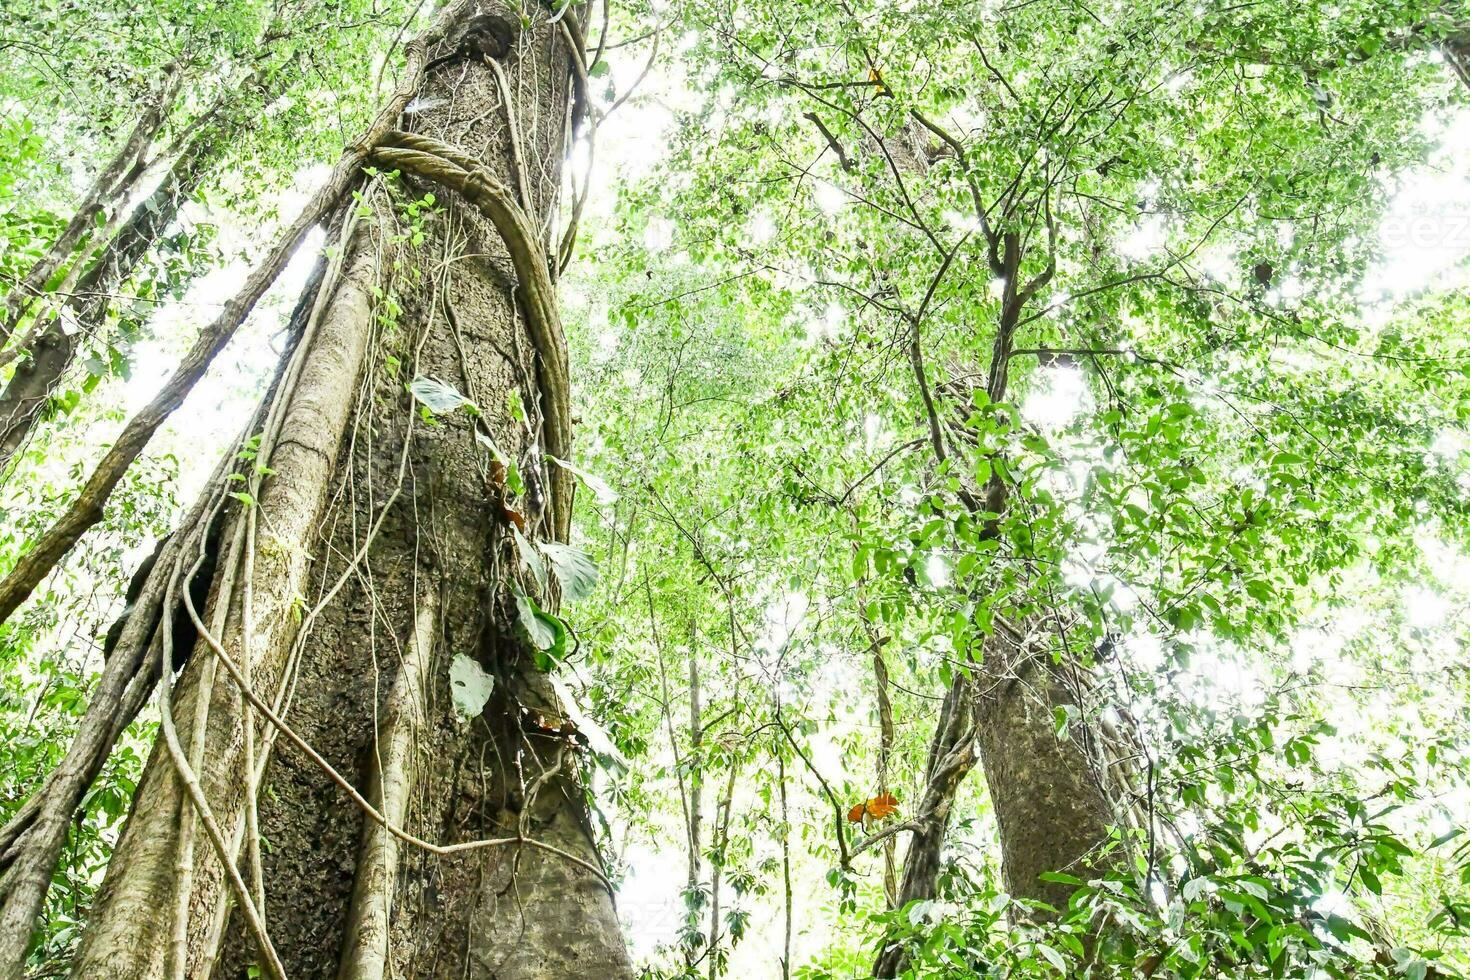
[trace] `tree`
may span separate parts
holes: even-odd
[[[1068,917],[1068,899],[1091,873],[1109,879],[1146,905],[1159,858],[1152,746],[1115,718],[1094,671],[1139,619],[1058,573],[1100,540],[1088,524],[1140,520],[1106,475],[1079,499],[1057,491],[1065,458],[1108,472],[1121,451],[1163,514],[1181,493],[1202,513],[1239,498],[1245,512],[1189,532],[1167,517],[1176,546],[1191,537],[1204,550],[1169,556],[1124,533],[1168,569],[1148,613],[1175,639],[1208,625],[1235,643],[1265,643],[1289,631],[1290,616],[1266,621],[1240,609],[1232,594],[1275,603],[1273,567],[1328,568],[1354,547],[1351,522],[1258,529],[1261,498],[1199,469],[1205,443],[1195,424],[1285,448],[1287,467],[1329,442],[1339,453],[1353,422],[1259,426],[1233,399],[1283,405],[1279,371],[1243,351],[1265,332],[1292,344],[1357,344],[1331,301],[1305,302],[1280,315],[1266,292],[1286,267],[1326,295],[1349,293],[1362,268],[1354,256],[1355,217],[1322,227],[1326,199],[1365,201],[1354,174],[1414,151],[1413,115],[1396,112],[1414,44],[1371,45],[1344,61],[1344,38],[1410,31],[1425,11],[1415,4],[1358,11],[1368,23],[1274,7],[1212,11],[1188,25],[1166,7],[1105,16],[1048,9],[965,21],[942,4],[802,11],[717,3],[697,6],[718,77],[739,93],[687,125],[689,164],[708,173],[685,193],[652,187],[646,207],[679,207],[679,246],[727,276],[766,276],[775,291],[818,290],[849,324],[830,339],[816,322],[806,332],[817,349],[807,372],[772,399],[772,441],[805,424],[803,445],[776,454],[791,506],[778,517],[790,537],[802,511],[844,505],[880,471],[898,490],[859,518],[852,567],[867,592],[860,615],[894,633],[915,620],[947,642],[938,658],[946,688],[911,819],[883,833],[912,832],[902,901],[921,904],[937,895],[949,816],[978,739],[995,807],[1009,891],[1042,917]],[[1014,402],[1057,370],[1080,374],[1095,401],[1109,404],[1097,435],[1070,451],[1019,418]],[[1300,229],[1289,260],[1277,253],[1225,274],[1193,267],[1201,249],[1276,250],[1236,214],[1242,207]],[[1169,214],[1169,242],[1145,263],[1119,252],[1137,211]],[[853,462],[852,423],[866,412],[897,429],[892,448]],[[1118,583],[1155,579],[1117,538],[1105,566]],[[1296,510],[1299,478],[1272,470],[1270,509]],[[1247,43],[1265,26],[1288,44],[1265,64]],[[1290,420],[1335,397],[1290,387]],[[1446,504],[1442,484],[1403,472],[1418,499]],[[1251,154],[1272,143],[1294,148],[1289,173]],[[1192,422],[1198,385],[1218,400],[1211,423]],[[1088,868],[1115,841],[1129,859]],[[798,300],[797,318],[824,319],[819,302]],[[1318,586],[1298,572],[1288,588],[1303,598]],[[1313,482],[1351,495],[1350,484],[1321,473]],[[905,465],[915,444],[933,449],[919,466]],[[816,519],[808,548],[833,531]],[[894,394],[898,372],[912,375],[904,397]],[[878,970],[898,968],[893,948]],[[1124,421],[1148,417],[1135,436]]]
[[[189,657],[182,676],[163,671],[163,728],[74,968],[78,975],[192,975],[209,964],[299,975],[465,972],[503,976],[629,973],[580,778],[576,734],[543,673],[569,643],[552,598],[584,589],[583,567],[565,542],[572,500],[565,354],[547,257],[572,94],[583,71],[577,12],[531,20],[457,3],[408,52],[407,81],[360,147],[378,168],[345,199],[324,217],[336,245],[314,298],[298,307],[292,354],[236,456],[237,471],[217,481],[157,564],[149,586],[166,585],[165,625],[181,597],[202,638],[195,652],[172,650],[172,630],[129,626],[116,658],[146,646],[155,665]],[[216,565],[208,607],[193,610],[188,580],[206,558]],[[6,932],[11,964],[25,948]]]
[[[0,366],[15,362],[14,371],[0,395],[0,474],[5,473],[40,421],[69,401],[66,383],[81,350],[89,348],[94,364],[79,385],[87,389],[128,361],[122,351],[142,327],[125,308],[183,295],[196,275],[206,267],[195,235],[178,225],[184,206],[218,178],[222,163],[251,149],[250,129],[257,143],[272,138],[272,127],[259,125],[259,113],[282,95],[303,87],[303,73],[295,63],[317,30],[329,29],[331,12],[312,7],[291,11],[279,3],[264,10],[258,27],[249,15],[224,25],[194,26],[154,92],[150,92],[128,138],[105,164],[62,231],[26,274],[6,295],[7,308],[16,308],[10,325],[23,327],[0,354]],[[196,109],[178,103],[198,100],[206,103]],[[184,93],[185,83],[192,81],[199,92]],[[218,60],[206,69],[200,65],[210,56]],[[235,36],[249,32],[248,42]]]
[[[180,204],[194,193],[209,164],[212,141],[223,136],[208,130],[197,135],[168,168],[157,188],[135,207],[99,256],[90,257],[90,267],[77,278],[72,297],[66,304],[77,323],[67,325],[60,314],[49,315],[49,324],[26,345],[27,349],[14,351],[25,356],[0,395],[0,471],[7,469],[51,399],[60,380],[74,362],[81,330],[94,331],[103,323],[112,296],[130,276],[167,227],[177,218]]]

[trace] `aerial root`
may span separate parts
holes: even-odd
[[[510,845],[526,845],[558,856],[590,873],[600,881],[610,894],[614,894],[614,888],[604,872],[593,864],[554,845],[519,834],[511,837],[480,839],[447,845],[435,844],[408,831],[389,819],[365,797],[303,737],[296,732],[247,684],[239,667],[210,632],[200,634],[249,702],[293,744],[327,775],[330,780],[360,807],[369,818],[400,840],[436,856],[445,856],[492,847]]]
[[[407,817],[408,801],[414,789],[416,731],[427,722],[427,705],[434,636],[438,620],[438,598],[432,595],[418,603],[412,638],[390,693],[382,728],[373,759],[374,769],[371,790],[386,821],[401,825]],[[346,933],[349,939],[340,976],[345,980],[381,980],[386,974],[392,903],[399,865],[400,841],[387,831],[385,824],[368,822],[364,827]]]

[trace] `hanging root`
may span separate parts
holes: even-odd
[[[160,550],[151,572],[134,601],[64,760],[0,830],[0,963],[0,976],[9,963],[21,963],[77,807],[99,772],[113,746],[147,700],[161,672],[163,638],[179,612],[167,589],[173,576],[195,562],[224,505],[243,434],[224,455],[198,501]],[[322,268],[320,262],[303,290],[291,322],[298,324],[318,291]],[[254,430],[258,416],[245,431]]]
[[[195,767],[191,766],[179,741],[172,715],[172,674],[164,678],[161,688],[160,706],[161,726],[167,748],[193,808],[184,810],[184,815],[197,814],[235,892],[237,902],[264,961],[266,972],[275,980],[286,980],[284,968],[267,934],[263,920],[237,868],[197,777]],[[177,931],[172,952],[174,975],[184,977],[187,970],[187,949],[177,941]],[[164,656],[171,656],[171,639],[166,631],[163,636]],[[190,854],[191,850],[181,831],[180,854]],[[199,628],[203,625],[190,604],[190,613]],[[170,592],[175,591],[176,583],[170,582]],[[202,745],[202,732],[197,732],[196,736]]]
[[[437,598],[425,598],[417,609],[413,637],[391,691],[374,760],[376,770],[371,787],[375,803],[389,823],[402,825],[406,817],[408,800],[413,791],[413,760],[417,732],[427,719],[427,697],[438,609]],[[387,974],[392,902],[399,865],[400,841],[377,822],[365,822],[346,934],[348,939],[339,976],[340,980],[381,980]]]
[[[207,489],[183,523],[184,532],[172,536],[164,545],[107,662],[65,758],[0,831],[0,959],[0,976],[19,970],[77,808],[100,771],[114,744],[150,695],[162,664],[161,643],[173,618],[166,591],[170,579],[197,550],[224,497],[227,476],[234,462],[233,451],[220,462]]]
[[[336,250],[320,274],[319,286],[305,295],[292,320],[301,324],[300,339],[282,371],[281,382],[268,400],[256,450],[260,463],[268,461],[278,439],[285,408],[297,389],[301,369],[319,325],[322,311],[337,291],[343,260],[356,230],[358,212],[354,209],[343,222]],[[223,635],[231,612],[237,579],[242,578],[239,608],[243,672],[250,682],[254,657],[252,651],[253,617],[252,596],[257,510],[248,506],[235,521],[229,551],[220,569],[208,633]],[[255,747],[256,723],[246,702],[240,702],[243,731],[242,776],[246,790],[242,834],[235,834],[238,841],[219,856],[232,873],[238,861],[240,843],[247,847],[253,914],[264,921],[264,884],[257,823],[258,770]],[[176,857],[176,888],[170,952],[172,975],[180,980],[186,975],[195,867],[194,838],[196,824],[207,815],[196,805],[182,809]],[[203,766],[207,728],[217,664],[211,657],[199,669],[187,762],[176,754],[172,755],[185,786]],[[252,466],[245,482],[249,499],[258,500],[261,494],[262,466]],[[206,634],[201,614],[187,593],[183,601],[199,635]],[[166,733],[173,720],[166,716]]]

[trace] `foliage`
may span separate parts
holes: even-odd
[[[627,889],[652,874],[678,899],[672,920],[639,950],[654,976],[774,975],[778,959],[798,977],[865,976],[881,943],[903,944],[908,976],[1432,977],[1470,972],[1470,814],[1465,606],[1470,602],[1470,339],[1464,277],[1374,296],[1386,204],[1436,156],[1425,120],[1464,120],[1465,89],[1430,53],[1470,19],[1463,5],[1404,0],[1234,5],[891,2],[795,4],[765,0],[687,0],[619,12],[613,33],[658,32],[669,149],[649,173],[616,182],[562,287],[579,421],[575,459],[553,461],[580,479],[575,541],[563,547],[516,540],[522,568],[565,600],[556,616],[519,594],[516,617],[543,664],[582,706],[597,827]],[[247,4],[121,12],[7,7],[18,40],[0,127],[0,274],[14,279],[64,223],[80,173],[104,158],[164,65],[158,48],[193,47],[201,69],[169,125],[180,133],[234,68],[258,58],[262,73],[195,204],[204,216],[158,247],[112,315],[6,490],[0,568],[8,566],[73,490],[96,433],[115,422],[141,345],[180,345],[186,327],[151,308],[249,253],[291,205],[290,181],[329,158],[375,100],[361,66],[384,51],[406,9],[331,4],[282,7],[291,30],[262,38],[273,11]],[[1090,696],[1056,708],[1057,739],[1117,738],[1127,757],[1101,772],[1119,819],[1091,865],[1054,872],[1075,889],[1067,909],[1039,909],[1003,889],[994,801],[979,779],[959,786],[935,896],[892,908],[885,841],[900,868],[944,691],[978,668],[989,637],[1012,622],[1038,623],[1054,666],[1089,676]],[[56,763],[97,669],[90,645],[126,580],[120,563],[174,515],[172,459],[156,456],[111,506],[107,528],[0,638],[0,818]],[[35,959],[65,956],[139,769],[145,725],[114,755],[73,835]],[[478,408],[443,378],[403,378],[425,416]],[[617,105],[651,46],[594,73],[597,106]],[[598,127],[617,152],[620,124],[639,135],[662,110],[636,94]],[[43,96],[55,72],[80,85],[72,119]],[[82,16],[109,25],[96,45],[57,40]],[[460,696],[483,704],[487,681],[459,674]]]
[[[736,712],[742,730],[790,729],[759,776],[799,795],[806,876],[838,863],[827,790],[847,809],[873,796],[879,743],[870,656],[882,644],[899,729],[887,765],[900,799],[917,795],[935,699],[1000,617],[1056,620],[1059,656],[1098,670],[1107,694],[1063,714],[1061,728],[1125,720],[1143,742],[1148,833],[1118,839],[1138,878],[1190,901],[1162,901],[1131,875],[1080,891],[1075,941],[1111,902],[1127,936],[1098,955],[1124,976],[1151,959],[1158,975],[1352,973],[1366,950],[1393,976],[1465,955],[1459,938],[1436,930],[1459,887],[1433,847],[1437,794],[1463,800],[1464,768],[1450,745],[1466,722],[1458,681],[1415,731],[1416,761],[1382,771],[1405,742],[1366,758],[1346,746],[1400,738],[1397,717],[1420,702],[1418,683],[1454,663],[1465,637],[1453,620],[1404,631],[1401,663],[1350,610],[1370,601],[1391,621],[1424,580],[1434,547],[1456,556],[1464,541],[1464,323],[1457,298],[1430,295],[1371,313],[1360,283],[1378,260],[1375,228],[1397,176],[1427,153],[1419,122],[1460,95],[1412,38],[1423,5],[1342,7],[1329,18],[1283,6],[1186,18],[1167,5],[1112,6],[1106,13],[1042,3],[996,12],[943,3],[830,7],[714,3],[679,7],[692,44],[681,67],[705,99],[676,118],[673,155],[659,176],[624,192],[616,230],[597,246],[581,378],[602,471],[629,474],[621,506],[585,514],[617,579],[599,629],[607,663],[597,679],[641,790],[680,799],[679,777],[705,770],[678,709],[659,705],[677,661],[697,656],[705,713]],[[932,909],[884,912],[876,857],[831,874],[840,900],[802,895],[796,921],[827,940],[831,975],[862,975],[877,936],[898,927],[915,936],[915,975],[970,975],[965,944],[1000,975],[1072,973],[1065,928],[1019,929],[992,876],[952,853],[950,916],[928,929]],[[1006,402],[992,403],[983,387],[1004,302],[972,194],[996,230],[1025,242],[1019,278],[1056,270],[1020,318]],[[994,539],[966,500],[998,473],[1013,502]],[[1242,875],[1262,878],[1259,906],[1214,897]],[[1300,924],[1320,903],[1340,901],[1338,937]],[[926,396],[937,403],[948,459],[931,454]],[[995,832],[983,800],[961,797],[981,839]],[[1341,736],[1331,723],[1366,710],[1382,724]],[[914,349],[931,392],[915,385]],[[1460,572],[1435,576],[1438,595]]]

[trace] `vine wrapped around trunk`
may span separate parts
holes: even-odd
[[[569,453],[565,357],[541,232],[555,208],[571,102],[572,35],[542,13],[498,51],[462,58],[467,33],[483,29],[486,16],[463,4],[447,12],[409,112],[381,148],[361,147],[392,173],[370,178],[334,219],[340,248],[255,442],[259,465],[247,468],[247,498],[224,531],[213,599],[197,618],[206,635],[166,699],[176,736],[155,747],[74,968],[77,977],[237,975],[249,966],[294,977],[467,976],[628,976],[631,972],[587,810],[578,747],[558,723],[563,711],[524,634],[527,608],[554,609],[553,593],[521,570],[538,540],[565,537],[571,490],[546,459]],[[406,383],[419,376],[459,389],[476,407],[425,420]],[[448,672],[468,659],[489,679],[483,706],[456,699]],[[514,462],[523,484],[507,487],[505,463]]]

